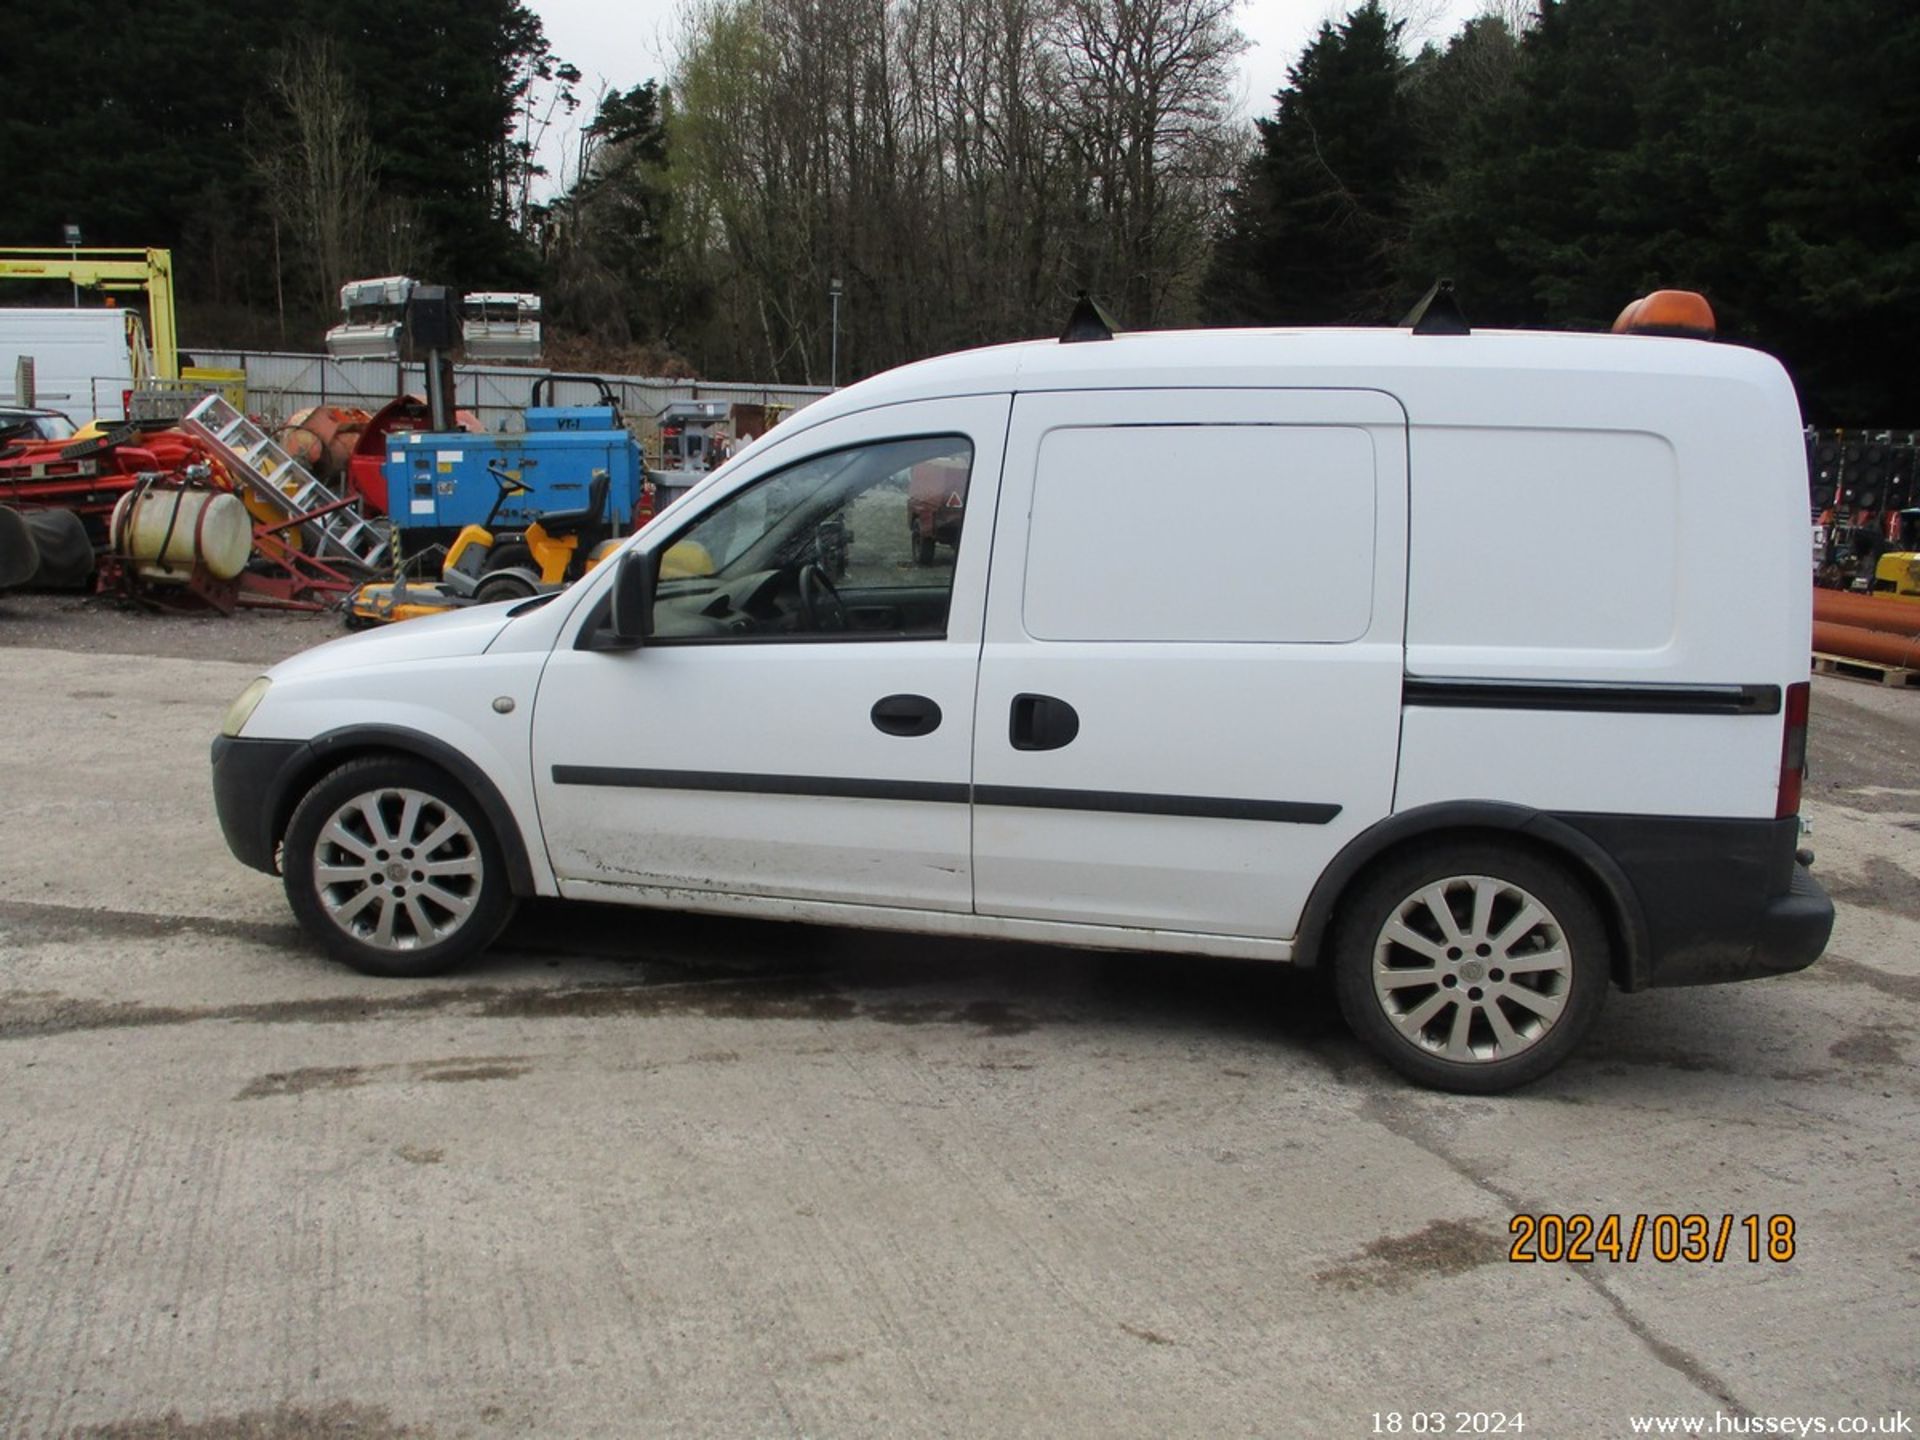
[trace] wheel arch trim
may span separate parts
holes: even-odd
[[[496,784],[480,765],[446,741],[407,727],[377,724],[355,724],[328,731],[308,741],[276,778],[269,809],[272,816],[271,844],[276,847],[283,841],[297,802],[322,775],[355,758],[381,754],[398,754],[414,757],[439,767],[469,791],[479,805],[503,854],[511,893],[522,898],[538,893],[531,858],[519,821]]]
[[[1493,801],[1447,801],[1393,814],[1375,823],[1348,842],[1314,883],[1293,941],[1294,963],[1304,968],[1316,968],[1341,901],[1355,882],[1374,862],[1412,841],[1475,832],[1483,836],[1505,834],[1526,839],[1571,866],[1577,879],[1592,886],[1611,939],[1618,945],[1614,975],[1621,988],[1632,991],[1646,986],[1651,936],[1639,898],[1621,867],[1596,841],[1551,814],[1525,806]]]

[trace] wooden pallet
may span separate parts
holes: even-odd
[[[1814,673],[1833,675],[1871,682],[1890,687],[1920,686],[1920,670],[1909,668],[1884,665],[1877,662],[1818,652],[1812,656]]]

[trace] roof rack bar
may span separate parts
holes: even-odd
[[[1400,322],[1401,327],[1410,328],[1415,335],[1469,335],[1471,329],[1458,303],[1452,278],[1440,278],[1433,285]]]

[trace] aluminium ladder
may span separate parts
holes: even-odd
[[[342,494],[320,481],[253,422],[218,394],[209,395],[191,409],[181,422],[182,427],[208,444],[225,464],[232,478],[300,527],[316,557],[347,561],[371,571],[382,569],[388,560],[392,533],[387,521],[362,515],[360,499]]]

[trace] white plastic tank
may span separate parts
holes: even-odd
[[[218,580],[232,579],[244,569],[252,549],[252,519],[238,496],[229,492],[157,487],[132,490],[118,502],[112,516],[110,532],[113,552],[133,562],[138,573],[149,579],[186,581],[196,563]]]

